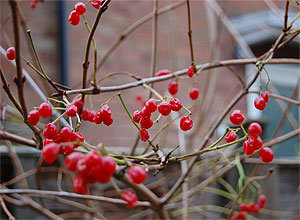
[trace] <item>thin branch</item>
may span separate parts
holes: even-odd
[[[194,54],[193,49],[192,34],[191,19],[190,3],[190,0],[186,0],[187,9],[188,25],[188,31],[189,41],[190,49],[191,61],[191,65],[194,66]]]
[[[33,147],[36,147],[37,146],[35,141],[19,136],[5,131],[1,131],[0,129],[0,135],[1,139],[7,140],[11,140],[10,141],[22,144]]]

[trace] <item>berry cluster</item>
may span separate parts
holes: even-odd
[[[264,195],[260,195],[258,198],[258,204],[254,203],[254,202],[247,205],[248,204],[241,203],[239,209],[239,211],[237,215],[229,219],[231,220],[246,219],[246,217],[244,213],[245,212],[249,213],[258,214],[260,209],[262,209],[264,206],[266,201],[266,197]]]
[[[244,153],[248,155],[248,156],[253,154],[256,150],[260,150],[259,154],[260,158],[263,162],[268,163],[272,161],[274,157],[273,151],[270,148],[266,147],[262,148],[263,143],[261,138],[258,135],[262,133],[262,129],[259,123],[253,122],[255,123],[251,123],[248,127],[248,131],[249,135],[247,134],[246,133],[247,139],[243,144],[243,149]],[[230,115],[230,119],[231,123],[235,125],[240,125],[243,129],[242,124],[245,118],[244,115],[241,110],[234,110]],[[231,130],[226,136],[225,139],[227,142],[231,142],[235,140],[236,140],[237,136],[235,132]]]
[[[113,120],[110,108],[107,104],[103,104],[105,105],[102,105],[101,109],[96,112],[95,112],[92,110],[84,109],[81,114],[82,121],[83,120],[93,122],[97,124],[101,124],[103,122],[106,126],[110,126],[113,122]]]
[[[86,11],[86,5],[84,3],[80,2],[79,2],[75,4],[74,9],[74,10],[70,12],[68,20],[69,20],[69,23],[75,26],[79,24],[80,20],[80,15],[84,15],[84,14]],[[93,1],[89,1],[94,8],[99,9],[101,5],[101,0],[91,0]]]
[[[266,105],[266,104],[269,100],[269,97],[270,95],[268,91],[266,91],[262,94],[261,98],[259,95],[256,99],[255,98],[254,105],[257,109],[262,111],[263,110],[265,109]]]

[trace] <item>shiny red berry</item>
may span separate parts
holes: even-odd
[[[54,140],[45,138],[43,141],[43,146],[46,146],[47,144],[54,143]]]
[[[113,158],[109,156],[106,156],[102,157],[101,167],[103,171],[104,172],[111,175],[115,173],[116,167],[116,162],[112,159]]]
[[[246,217],[244,213],[242,212],[238,212],[238,215],[237,213],[236,218],[242,220],[242,219],[246,219]]]
[[[101,5],[101,0],[92,0],[91,3],[94,8],[99,9]]]
[[[141,117],[141,112],[139,110],[135,110],[137,111],[134,111],[132,115],[133,119],[136,123],[139,123],[142,116]]]
[[[269,163],[273,160],[274,156],[274,154],[271,148],[267,147],[265,147],[261,149],[259,153],[260,158],[263,162],[268,163]]]
[[[183,116],[185,117],[181,118],[180,123],[180,127],[183,131],[187,131],[191,129],[193,126],[193,120],[188,116]]]
[[[66,108],[66,113],[68,117],[76,117],[76,113],[78,112],[77,107],[75,105],[71,105]]]
[[[61,139],[65,142],[66,142],[70,141],[73,137],[73,132],[71,128],[69,127],[63,127],[59,132]]]
[[[39,122],[39,118],[40,116],[38,111],[37,110],[33,110],[31,111],[30,111],[27,117],[28,121],[31,125],[35,125]]]
[[[244,140],[243,146],[243,150],[246,155],[248,155],[248,156],[253,154],[255,150],[254,146],[248,143],[250,142],[247,140],[245,142]]]
[[[195,69],[193,65],[191,65],[188,69],[187,74],[189,77],[193,77],[194,73],[195,73]]]
[[[264,208],[264,204],[266,203],[266,199],[265,194],[264,196],[263,194],[259,196],[258,199],[258,205],[260,209],[263,208]]]
[[[66,157],[65,162],[66,168],[70,171],[75,172],[77,167],[77,163],[80,159],[84,158],[84,154],[79,152],[74,152],[70,154]]]
[[[51,104],[44,102],[46,103],[42,103],[39,107],[39,115],[44,118],[50,117],[52,114],[52,108]]]
[[[56,128],[55,124],[51,123],[50,123],[46,124],[46,125],[43,131],[43,133],[44,137],[50,139],[54,139],[57,135],[57,126]]]
[[[158,106],[158,111],[159,111],[161,115],[166,116],[170,114],[171,112],[171,106],[166,102],[165,101],[161,102]]]
[[[77,108],[78,113],[77,111],[78,114],[79,112],[82,108],[83,107],[83,103],[81,99],[76,99],[72,101],[71,104],[71,105],[75,105]]]
[[[80,20],[80,16],[74,9],[69,15],[69,23],[75,26],[79,24]]]
[[[85,155],[85,156],[88,166],[94,166],[101,165],[102,159],[101,155],[96,151],[94,150],[92,150],[88,152],[89,153]]]
[[[176,112],[181,110],[182,106],[181,101],[176,98],[172,98],[169,103],[170,106],[172,111],[176,111]]]
[[[149,139],[149,135],[147,130],[145,129],[141,129],[140,132],[140,137],[143,142],[145,142]]]
[[[128,170],[128,175],[131,181],[132,182],[136,184],[138,184],[142,183],[146,180],[147,176],[147,172],[142,167],[138,165],[137,165],[130,167]]]
[[[234,110],[230,115],[230,119],[231,123],[235,125],[239,125],[243,123],[245,117],[244,116],[244,115],[241,110]]]
[[[165,69],[158,71],[156,74],[156,76],[161,76],[170,74],[170,71],[166,69]]]
[[[42,155],[44,159],[48,164],[52,164],[57,157],[59,153],[60,149],[60,146],[56,143],[50,143],[43,147],[42,151]]]
[[[247,205],[243,203],[241,203],[239,209],[242,213],[244,211],[248,212],[248,205]]]
[[[230,143],[231,142],[235,141],[237,139],[237,135],[235,131],[232,130],[231,129],[225,137],[226,142]]]
[[[88,119],[87,120],[91,122],[93,122],[93,120],[95,115],[95,111],[92,110],[88,112]]]
[[[262,95],[262,98],[265,100],[266,104],[269,100],[270,95],[269,91],[265,91]]]
[[[103,119],[103,123],[107,126],[109,126],[113,123],[113,119],[111,115],[109,118],[105,118]]]
[[[75,193],[82,194],[87,194],[88,192],[88,185],[86,181],[81,177],[79,176],[75,176],[73,180],[73,188]]]
[[[137,195],[133,192],[125,191],[127,192],[123,192],[121,195],[121,199],[127,202],[127,207],[130,208],[134,208],[138,205],[137,200],[138,202]]]
[[[103,118],[101,116],[100,111],[97,111],[94,116],[93,118],[93,122],[97,124],[101,124],[103,122]]]
[[[262,133],[262,129],[260,125],[261,124],[259,124],[255,122],[253,123],[251,123],[248,127],[248,133],[251,135],[258,135]]]
[[[80,15],[84,14],[86,11],[86,7],[84,3],[80,2],[76,3],[74,7],[77,13]]]
[[[111,112],[110,107],[106,104],[105,104],[101,107],[100,112],[100,114],[103,120],[104,122],[106,118],[107,119],[111,117]]]
[[[143,119],[148,120],[146,119],[150,119],[151,115],[151,112],[145,107],[143,107],[141,111],[141,115]]]
[[[11,47],[7,49],[6,54],[7,58],[10,60],[14,60],[16,57],[15,52],[15,48],[13,47]]]
[[[64,155],[68,155],[74,152],[74,145],[72,144],[63,144],[62,146],[61,144],[60,151],[60,152],[64,154]]]
[[[140,124],[142,128],[148,129],[152,127],[153,123],[153,120],[150,118],[147,119],[141,118]]]
[[[260,97],[257,97],[254,102],[254,106],[259,110],[264,110],[266,106],[266,102],[264,98]]]
[[[198,98],[199,94],[199,90],[197,88],[193,88],[190,92],[189,95],[192,100],[196,100]]]
[[[176,81],[172,81],[169,83],[168,90],[171,95],[173,95],[177,94],[178,90],[178,83]]]
[[[151,98],[152,99],[147,100],[145,104],[145,108],[150,112],[152,113],[156,111],[157,109],[157,103],[155,99]]]
[[[257,150],[261,148],[263,144],[262,139],[257,135],[251,135],[248,139],[249,147],[250,145],[253,149],[254,147],[254,150]]]

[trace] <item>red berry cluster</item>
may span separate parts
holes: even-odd
[[[124,192],[121,195],[121,199],[122,199],[127,202],[127,207],[130,208],[135,208],[137,205],[138,200],[137,197],[136,193],[128,191]]]
[[[70,24],[74,25],[74,26],[79,24],[80,20],[80,15],[84,15],[84,14],[86,11],[86,5],[84,3],[80,2],[79,2],[75,4],[74,9],[74,10],[70,12],[69,16],[69,20],[68,18]],[[101,0],[92,0],[90,3],[94,8],[99,9],[101,5]]]
[[[262,97],[258,96],[255,100],[254,102],[254,106],[259,110],[261,110],[261,111],[265,109],[266,105],[266,104],[269,100],[269,95],[270,95],[268,91],[265,91],[262,95]]]
[[[241,203],[239,209],[239,211],[237,215],[232,217],[230,220],[246,219],[246,217],[244,213],[245,212],[249,213],[258,214],[260,209],[262,209],[264,206],[266,201],[266,197],[264,195],[260,195],[258,198],[258,204],[254,203],[254,202],[247,205],[248,204]]]
[[[103,104],[105,105],[102,105],[101,109],[96,112],[95,112],[92,110],[84,109],[81,114],[82,121],[83,120],[93,122],[97,124],[101,124],[103,122],[106,126],[110,126],[113,122],[113,119],[110,108],[107,104]]]
[[[7,59],[12,60],[14,60],[16,57],[15,52],[15,48],[13,47],[11,47],[7,49],[6,53]]]
[[[256,150],[260,150],[259,154],[260,158],[263,162],[268,163],[272,161],[274,157],[274,155],[271,149],[267,147],[263,148],[262,147],[263,143],[261,138],[258,135],[262,133],[262,129],[259,123],[253,122],[255,123],[251,123],[248,127],[248,132],[250,136],[248,138],[243,144],[243,149],[244,153],[248,155],[248,156],[253,154]],[[230,118],[230,120],[232,124],[237,125],[241,125],[243,122],[245,118],[243,113],[239,110],[235,110],[231,113]],[[231,142],[235,140],[236,139],[236,135],[234,131],[230,131],[226,136],[225,139],[227,142]]]

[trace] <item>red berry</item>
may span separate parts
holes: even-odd
[[[253,123],[251,123],[248,127],[248,131],[250,135],[257,135],[262,133],[262,129],[260,125],[261,124],[259,124],[255,122]]]
[[[180,128],[184,131],[190,130],[193,126],[193,122],[191,118],[188,116],[184,116],[180,121]]]
[[[87,162],[88,166],[96,166],[101,165],[102,158],[100,154],[96,151],[95,150],[91,150],[90,152],[89,150],[89,153],[85,155],[85,158]]]
[[[127,192],[123,192],[121,195],[121,199],[126,201],[127,203],[127,207],[130,208],[134,208],[138,205],[137,200],[138,202],[137,195],[133,192],[125,191]]]
[[[88,192],[88,185],[86,181],[81,177],[79,176],[75,176],[73,180],[73,188],[75,193],[82,194],[87,194]]]
[[[91,110],[90,112],[89,110],[88,117],[88,121],[93,122],[94,117],[95,115],[95,111]]]
[[[149,135],[147,130],[145,129],[141,129],[140,132],[140,136],[142,141],[145,142],[149,139]]]
[[[267,147],[265,147],[261,149],[259,153],[260,158],[263,162],[268,163],[269,163],[273,160],[274,156],[274,154],[271,148]]]
[[[89,117],[90,111],[88,109],[84,109],[81,114],[81,116],[82,120],[83,120],[87,121]]]
[[[161,76],[170,74],[170,71],[166,69],[162,70],[161,70],[156,73],[156,76]]]
[[[145,104],[145,108],[150,112],[152,113],[156,111],[157,109],[157,103],[155,99],[151,98],[152,99],[147,100]]]
[[[106,118],[110,118],[111,116],[111,112],[110,107],[106,104],[105,104],[101,107],[100,112],[100,114],[103,119],[104,121],[105,119]]]
[[[113,158],[109,156],[106,156],[102,157],[101,167],[103,171],[104,172],[111,175],[115,173],[116,166],[116,162],[112,159]]]
[[[80,20],[80,16],[74,9],[69,15],[69,23],[75,26],[79,24]]]
[[[113,122],[113,118],[111,117],[107,118],[105,118],[104,117],[103,122],[106,126],[110,126]]]
[[[235,131],[232,130],[231,129],[225,137],[226,142],[230,143],[231,142],[235,141],[237,139],[237,135]]]
[[[58,144],[54,143],[50,143],[43,147],[42,151],[42,155],[44,159],[48,164],[52,164],[58,155],[60,150],[60,146]]]
[[[78,113],[77,111],[78,114],[81,109],[82,109],[83,105],[83,101],[80,99],[76,99],[72,101],[71,104],[71,105],[75,105],[77,108]]]
[[[269,101],[269,97],[270,95],[269,91],[265,91],[262,95],[262,96],[266,103]]]
[[[137,165],[133,166],[128,169],[128,174],[131,181],[132,182],[136,184],[138,184],[142,183],[146,180],[147,176],[147,174],[145,170],[141,166]]]
[[[54,143],[54,140],[50,139],[46,139],[48,138],[44,139],[43,144],[43,146],[48,145],[46,144]]]
[[[193,88],[190,92],[189,95],[192,100],[196,100],[198,98],[199,94],[199,90],[197,88]]]
[[[66,144],[68,145],[63,144],[60,148],[60,152],[64,154],[64,155],[68,155],[74,152],[74,145],[72,144]]]
[[[76,113],[78,112],[77,107],[75,105],[71,105],[66,108],[66,113],[68,117],[76,117]]]
[[[101,0],[92,0],[91,3],[94,8],[99,9],[101,5]]]
[[[77,141],[84,142],[84,138],[83,135],[79,132],[73,132],[72,137],[72,141]],[[80,146],[80,144],[74,144],[75,148],[76,147]]]
[[[248,212],[248,205],[247,205],[243,203],[241,203],[239,209],[240,212],[244,211]]]
[[[51,104],[47,103],[42,103],[39,107],[39,115],[44,118],[50,117],[52,114],[52,108]]]
[[[253,203],[251,203],[250,205],[249,203],[248,212],[251,213],[257,214],[259,211],[259,206],[257,204]]]
[[[87,161],[85,157],[83,157],[83,158],[77,161],[76,170],[79,176],[80,175],[82,177],[86,178],[88,175],[88,171],[89,173],[90,167],[88,165]]]
[[[254,150],[257,150],[261,148],[263,144],[262,139],[257,135],[251,135],[248,140],[249,145],[251,145]]]
[[[153,122],[151,118],[146,119],[142,118],[140,122],[141,127],[147,129],[151,128],[153,124]]]
[[[77,167],[77,163],[80,159],[84,158],[84,154],[79,152],[74,152],[70,154],[66,157],[65,162],[66,168],[70,171],[71,171],[75,172]]]
[[[258,205],[260,209],[263,208],[266,201],[266,199],[265,195],[260,195],[258,198]]]
[[[102,117],[101,116],[100,111],[97,111],[94,116],[93,118],[93,122],[97,124],[101,124],[103,121]]]
[[[39,116],[40,118],[39,113],[37,110],[33,110],[31,111],[30,111],[27,117],[28,121],[31,125],[36,125],[39,121]]]
[[[103,184],[109,182],[111,177],[111,174],[108,174],[104,172],[99,172],[97,176],[97,182],[98,182]]]
[[[239,125],[243,123],[244,119],[244,115],[241,110],[234,110],[230,115],[230,119],[231,123],[235,125]]]
[[[254,146],[251,144],[250,145],[248,140],[246,140],[245,142],[244,140],[243,146],[243,150],[246,155],[248,155],[248,156],[253,154],[255,150]]]
[[[178,83],[175,81],[173,81],[169,83],[168,90],[171,95],[173,95],[177,94],[178,90]]]
[[[13,47],[11,47],[7,49],[6,54],[7,58],[10,60],[14,60],[16,57],[15,52],[15,48]]]
[[[46,124],[46,125],[43,131],[43,133],[44,137],[50,139],[54,139],[57,135],[57,126],[56,128],[55,124],[51,123],[50,123]]]
[[[133,116],[133,120],[137,123],[139,123],[142,116],[141,117],[141,112],[139,110],[135,110],[137,111],[134,111],[133,115],[131,116]]]
[[[237,219],[246,219],[246,217],[244,213],[242,212],[238,212],[238,214],[236,216]]]
[[[80,15],[84,14],[86,11],[86,7],[84,3],[80,2],[76,3],[74,7],[77,13]]]
[[[60,131],[59,133],[61,138],[64,142],[67,142],[71,140],[73,136],[73,132],[71,128],[69,127],[63,127]]]
[[[141,111],[141,115],[143,119],[148,120],[146,119],[150,119],[151,115],[151,112],[145,107],[143,107]]]
[[[195,69],[193,65],[191,65],[188,69],[187,74],[189,77],[193,77],[194,73],[195,73]]]
[[[39,0],[34,0],[30,3],[30,7],[33,9],[36,8],[37,3],[38,5]]]
[[[170,114],[171,112],[171,106],[166,102],[164,101],[160,103],[158,107],[158,111],[164,116],[166,116]]]
[[[264,98],[260,97],[257,97],[254,102],[254,106],[259,110],[264,110],[266,106],[266,102]]]
[[[172,111],[176,111],[176,112],[181,110],[182,106],[181,101],[176,98],[172,98],[169,103],[170,106]]]

